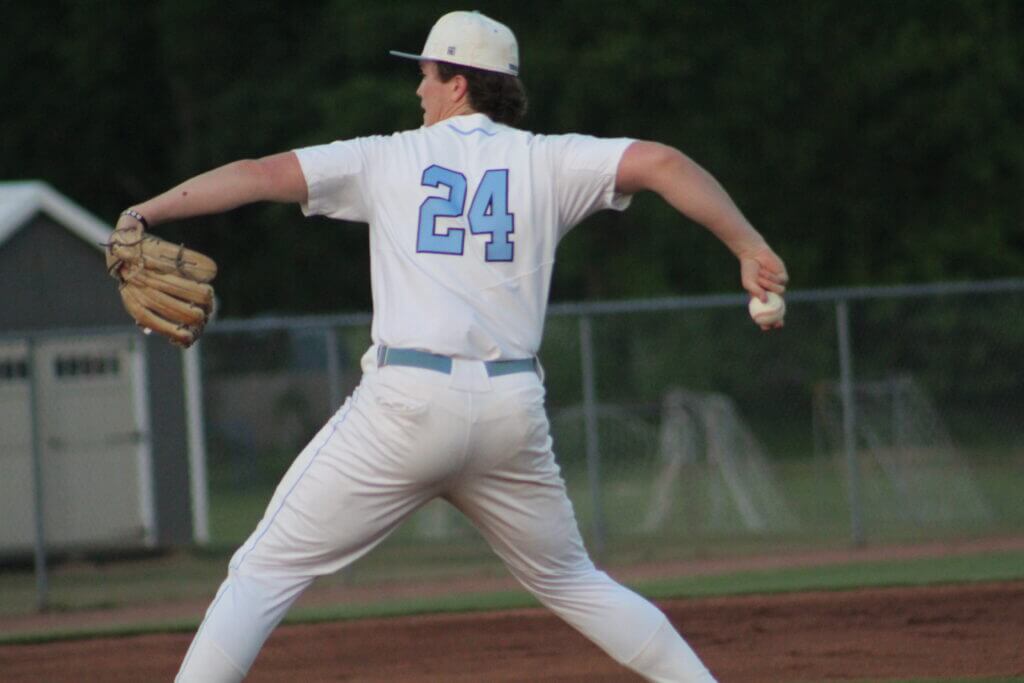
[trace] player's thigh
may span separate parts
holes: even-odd
[[[231,566],[238,568],[245,563],[305,568],[314,574],[335,571],[376,545],[403,520],[437,493],[402,465],[417,455],[414,448],[400,446],[408,441],[397,436],[400,432],[414,430],[410,415],[395,415],[395,410],[380,402],[373,391],[361,386],[341,411],[324,427],[301,453],[280,483],[258,527],[236,554]]]
[[[465,478],[450,496],[452,501],[479,529],[497,553],[512,567],[547,573],[588,568],[591,564],[580,534],[574,510],[553,453],[547,419],[542,408],[528,407],[522,427],[516,431],[519,436],[505,444],[506,454]],[[511,424],[519,419],[510,415]]]

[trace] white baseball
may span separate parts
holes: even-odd
[[[150,328],[144,327],[142,329],[143,334],[146,335],[150,335],[152,331]]]
[[[782,320],[786,310],[784,298],[773,292],[767,292],[767,302],[755,297],[751,298],[748,308],[751,317],[758,325],[770,325],[778,322]]]

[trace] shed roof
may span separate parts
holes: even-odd
[[[34,215],[40,212],[45,213],[57,223],[82,239],[102,251],[112,229],[106,224],[43,181],[0,181],[0,248],[14,234],[28,223]]]

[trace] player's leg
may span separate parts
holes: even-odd
[[[177,681],[239,681],[248,671],[266,639],[296,599],[315,577],[335,572],[370,551],[406,517],[436,494],[432,484],[444,469],[443,444],[432,443],[422,424],[429,416],[425,401],[385,398],[373,378],[365,378],[359,390],[305,448],[280,483],[258,527],[230,561],[228,575],[209,608],[182,665]]]
[[[547,421],[542,405],[543,389],[523,392],[511,392],[507,405],[495,411],[506,416],[503,422],[477,422],[481,434],[486,434],[474,455],[474,465],[448,493],[452,502],[474,522],[517,579],[545,605],[621,663],[652,681],[670,682],[715,680],[658,608],[595,568],[586,552],[570,502],[552,452]],[[517,411],[522,411],[519,420],[509,418]]]
[[[546,606],[621,663],[651,681],[670,683],[715,680],[659,609],[642,597],[619,584],[593,566],[578,540],[578,533],[567,533],[542,517],[546,513],[555,513],[560,506],[551,501],[541,504],[535,491],[505,492],[527,503],[537,514],[527,513],[526,506],[509,506],[502,495],[469,501],[462,497],[452,501],[472,519],[517,579]],[[500,490],[505,483],[491,482]]]

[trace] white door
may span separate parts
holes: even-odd
[[[34,535],[33,478],[31,455],[31,415],[29,406],[30,392],[27,358],[27,346],[23,343],[6,343],[0,343],[0,550],[24,549],[32,547]]]
[[[142,349],[133,335],[44,339],[35,344],[34,360],[37,376],[37,421],[40,437],[45,542],[48,548],[150,546],[155,539],[147,407]],[[4,432],[0,444],[11,456],[0,458],[0,492],[6,509],[0,533],[2,546],[31,547],[33,540],[31,433],[27,345],[7,347],[14,364],[13,378],[0,391]]]
[[[43,477],[47,544],[55,546],[150,544],[154,536],[148,426],[141,345],[135,336],[114,336],[48,340],[38,344],[35,357],[39,373],[44,472]]]

